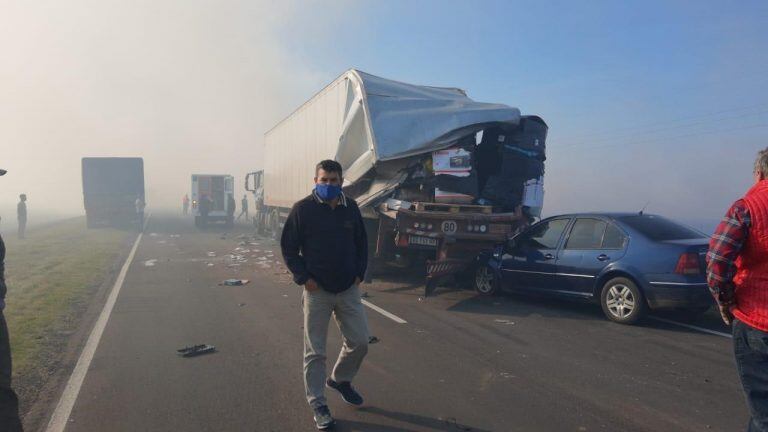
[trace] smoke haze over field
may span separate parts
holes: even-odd
[[[179,207],[182,194],[188,191],[191,172],[235,174],[240,189],[242,175],[259,167],[259,147],[264,131],[324,80],[294,57],[281,41],[281,34],[290,23],[293,37],[315,37],[304,33],[296,5],[263,1],[200,2],[196,1],[74,1],[62,2],[3,2],[0,14],[0,142],[0,164],[9,171],[0,184],[0,207],[10,208],[22,191],[28,193],[30,209],[61,214],[82,214],[80,159],[85,156],[135,156],[144,157],[147,197],[150,207]],[[342,4],[318,9],[317,17],[343,15]],[[314,7],[302,7],[307,12]]]
[[[149,207],[177,208],[194,172],[233,174],[240,194],[243,174],[260,167],[259,148],[265,131],[346,69],[353,67],[384,77],[419,84],[465,88],[475,100],[509,104],[543,117],[549,125],[545,213],[599,210],[638,210],[650,201],[648,210],[684,220],[706,230],[749,185],[752,160],[759,149],[768,146],[768,88],[768,29],[768,5],[752,0],[725,11],[718,2],[646,2],[630,5],[613,2],[557,5],[523,2],[388,2],[146,1],[0,1],[0,166],[10,171],[0,182],[0,211],[7,219],[20,192],[28,193],[31,213],[82,214],[80,159],[84,156],[143,156]]]

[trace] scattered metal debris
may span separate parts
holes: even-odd
[[[251,281],[247,279],[228,279],[223,281],[220,285],[229,286],[239,286],[247,284]]]
[[[210,345],[206,344],[202,344],[198,345],[190,346],[177,350],[178,355],[185,357],[192,357],[196,356],[215,352],[216,350],[215,346]]]

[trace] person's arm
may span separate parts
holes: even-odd
[[[368,263],[368,241],[363,218],[357,205],[355,203],[354,208],[356,215],[356,219],[354,239],[357,252],[356,260],[357,276],[361,282],[365,279],[365,275]]]
[[[724,315],[734,303],[734,291],[733,280],[736,270],[735,262],[739,255],[747,238],[751,221],[748,210],[743,200],[738,200],[730,208],[716,229],[710,241],[709,250],[706,257],[707,265],[707,284],[721,311]],[[723,316],[724,320],[728,322],[728,316]]]
[[[297,203],[292,209],[285,223],[281,237],[281,250],[286,265],[293,275],[294,282],[299,285],[305,285],[310,278],[305,261],[301,254],[301,236],[302,234],[299,207]]]

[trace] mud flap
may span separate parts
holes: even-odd
[[[472,262],[471,260],[461,259],[449,259],[435,260],[429,260],[426,262],[427,270],[427,276],[425,286],[425,297],[430,295],[436,289],[438,285],[449,277],[466,269]]]

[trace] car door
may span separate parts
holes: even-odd
[[[501,266],[504,284],[512,289],[527,290],[546,290],[551,288],[556,277],[557,269],[556,264],[557,250],[571,218],[556,218],[540,222],[521,234],[515,237],[505,250]]]
[[[609,221],[597,218],[584,217],[576,219],[569,230],[557,260],[559,289],[563,293],[587,297],[592,295],[596,278],[606,266],[623,256],[626,243],[626,235],[616,225]]]

